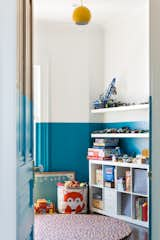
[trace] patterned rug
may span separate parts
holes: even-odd
[[[98,215],[75,215],[56,214],[52,215],[35,215],[35,240],[119,240],[128,239],[131,233],[131,229],[125,222],[112,218],[104,216]]]

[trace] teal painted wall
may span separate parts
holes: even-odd
[[[37,123],[36,126],[36,165],[43,164],[45,171],[76,171],[76,178],[80,181],[88,181],[88,160],[86,159],[88,147],[92,144],[92,141],[90,135],[93,130],[98,129],[102,129],[104,124],[98,123]]]
[[[36,165],[43,164],[45,171],[76,171],[76,178],[80,181],[88,181],[88,161],[86,158],[88,146],[92,146],[92,140],[90,135],[94,130],[103,129],[107,127],[119,127],[128,126],[132,128],[144,129],[148,129],[148,124],[145,122],[128,122],[124,123],[106,123],[108,124],[100,123],[37,123],[36,126]],[[126,139],[120,139],[120,145],[125,153],[132,154],[134,153],[139,154],[143,148],[149,147],[149,143],[148,139]]]

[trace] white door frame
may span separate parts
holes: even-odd
[[[152,195],[152,201],[151,205],[152,211],[151,217],[152,227],[152,240],[160,239],[160,203],[159,205],[160,199],[160,188],[159,184],[160,180],[160,13],[160,0],[150,0],[150,88],[152,99],[152,122],[151,126],[152,132],[152,143],[151,141],[152,150],[151,154],[152,160],[152,185],[151,189]]]
[[[17,44],[16,40],[17,30],[17,17],[16,0],[5,0],[1,1],[0,14],[0,31],[1,35],[0,40],[0,210],[0,238],[6,240],[16,240],[16,56]]]
[[[0,216],[1,236],[5,240],[16,240],[16,110],[16,53],[16,44],[17,26],[16,17],[17,11],[16,9],[17,5],[17,0],[6,0],[1,2],[0,15],[0,30],[1,34],[0,43],[0,115],[0,160],[1,166],[0,183],[1,195],[0,200],[1,212]],[[152,215],[152,240],[157,240],[160,235],[160,203],[159,205],[160,193],[159,183],[160,177],[160,146],[159,148],[160,140],[160,43],[160,26],[159,28],[160,20],[160,0],[150,0],[150,81],[152,101]]]

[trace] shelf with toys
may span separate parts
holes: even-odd
[[[116,133],[118,134],[114,133],[116,134],[113,133],[109,134],[105,133],[107,134],[103,133],[102,134],[100,133],[101,134],[95,133],[94,133],[90,136],[93,138],[149,138],[149,133],[127,133],[129,134],[125,133],[124,134]]]
[[[123,106],[111,107],[103,108],[93,109],[92,108],[91,113],[96,114],[105,113],[112,112],[116,111],[114,112],[127,111],[143,110],[144,110],[148,111],[149,109],[149,104],[147,103],[142,103],[144,104],[139,104],[129,105]]]
[[[123,122],[123,124],[114,124],[110,122],[108,125],[104,122],[105,129],[92,132],[91,137],[93,140],[93,147],[88,148],[89,172],[90,207],[91,212],[95,212],[101,214],[106,215],[120,219],[145,227],[149,227],[149,140],[149,131],[147,128],[148,124],[145,124],[143,130],[143,124],[139,126],[134,123],[127,127],[128,123]],[[140,114],[140,110],[147,112],[145,122],[147,123],[149,118],[149,103],[135,104],[129,104],[116,101],[110,98],[116,92],[115,81],[114,78],[108,89],[93,104],[93,109],[90,111],[94,114],[114,112],[133,111],[138,110]]]
[[[89,179],[90,201],[90,211],[118,218],[144,227],[148,227],[149,223],[148,219],[149,213],[149,179],[148,175],[149,171],[149,151],[147,148],[142,150],[141,154],[134,155],[130,156],[124,153],[120,146],[120,141],[123,141],[118,138],[95,138],[93,144],[93,148],[88,148],[89,172]]]
[[[149,214],[148,207],[149,202],[148,173],[148,166],[137,165],[128,163],[128,165],[118,164],[111,162],[103,161],[89,160],[89,179],[90,201],[90,211],[122,219],[141,226],[148,227],[148,218]],[[141,179],[137,184],[137,178],[135,179],[134,175],[134,171],[138,172],[138,176],[140,173]]]

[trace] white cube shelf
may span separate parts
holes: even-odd
[[[145,164],[120,163],[116,162],[109,161],[89,160],[89,177],[90,199],[90,210],[97,213],[101,214],[106,215],[120,219],[145,227],[149,226],[148,222],[136,219],[136,211],[135,202],[136,198],[145,198],[149,205],[149,181],[148,177],[149,165]],[[95,173],[96,167],[103,169],[104,166],[115,166],[115,188],[107,188],[104,184],[100,186],[96,185],[95,180]],[[123,177],[126,170],[129,170],[131,173],[131,183],[130,192],[122,191],[117,189],[117,178],[122,175]],[[134,191],[135,187],[134,185],[135,183],[135,172],[137,169],[142,171],[137,173],[141,173],[145,175],[142,179],[146,178],[146,184],[145,189],[147,189],[147,192],[139,191],[138,193]],[[100,195],[103,202],[103,209],[95,208],[92,204],[93,196],[96,192]],[[139,186],[136,187],[141,190]],[[149,209],[148,211],[148,217],[149,215]],[[141,182],[138,183],[141,184]]]

